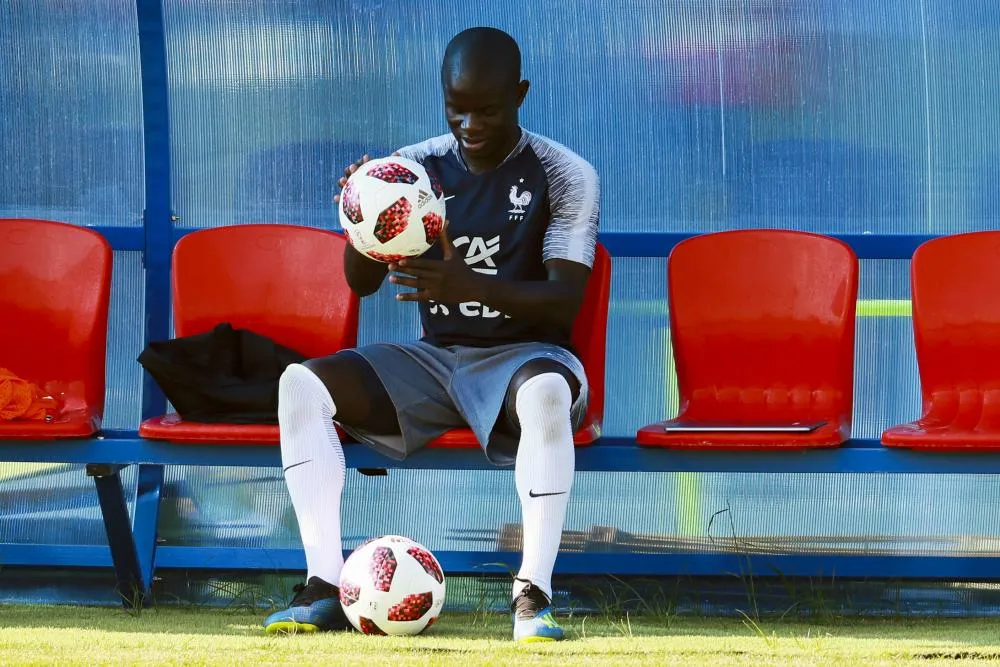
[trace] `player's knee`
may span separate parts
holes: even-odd
[[[303,415],[316,412],[324,406],[332,409],[332,399],[320,379],[306,366],[299,364],[290,364],[280,376],[278,384],[278,412],[279,422],[284,422],[296,415]]]
[[[508,396],[514,398],[523,385],[537,376],[545,374],[558,374],[564,379],[571,391],[571,400],[575,401],[579,395],[580,389],[580,383],[574,373],[561,363],[550,359],[534,359],[524,364],[517,370],[512,379],[509,387]]]
[[[580,389],[579,382],[570,370],[560,363],[546,359],[534,359],[521,366],[514,375],[508,388],[505,405],[508,421],[516,428],[520,428],[521,424],[517,402],[523,388],[527,388],[523,410],[528,409],[529,401],[538,404],[539,399],[549,404],[549,409],[562,409],[561,403],[564,396],[560,397],[565,388],[569,388],[570,398],[565,408],[568,412]],[[556,378],[550,378],[539,385],[532,380],[544,375],[555,375],[562,378],[563,382],[561,386]],[[535,398],[532,394],[543,395],[543,399]]]
[[[533,376],[525,381],[517,388],[515,402],[515,411],[519,418],[530,412],[534,414],[551,415],[557,415],[568,414],[572,405],[572,391],[566,379],[561,373],[551,372],[545,372]]]

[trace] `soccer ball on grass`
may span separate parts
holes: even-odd
[[[414,635],[420,633],[434,622],[440,613],[445,597],[444,575],[439,563],[429,550],[409,538],[389,534],[369,541],[354,550],[345,562],[339,582],[341,603],[346,616],[355,628],[364,634],[397,635]]]

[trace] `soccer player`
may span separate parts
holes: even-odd
[[[551,578],[575,470],[573,434],[586,412],[587,382],[582,365],[570,347],[571,328],[581,304],[593,260],[599,217],[599,185],[594,167],[566,147],[519,127],[518,112],[529,90],[529,82],[521,79],[519,46],[507,33],[491,28],[473,28],[456,35],[446,47],[441,70],[446,119],[451,133],[400,149],[399,154],[422,163],[439,180],[448,202],[448,223],[438,243],[421,256],[385,266],[347,247],[344,272],[352,289],[362,296],[375,292],[386,279],[405,288],[396,299],[418,302],[425,338],[408,344],[375,344],[289,366],[279,381],[279,416],[283,470],[304,544],[308,575],[289,608],[270,615],[263,624],[268,632],[331,630],[349,628],[338,600],[338,581],[343,562],[339,509],[345,476],[344,456],[334,421],[359,440],[392,457],[404,458],[447,430],[469,425],[492,464],[513,465],[523,524],[522,564],[512,586],[513,639],[523,641],[561,640],[564,636],[551,611]],[[366,158],[345,169],[349,176]]]

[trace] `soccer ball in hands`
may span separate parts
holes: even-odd
[[[387,635],[414,635],[420,633],[434,622],[440,613],[445,597],[445,585],[443,572],[437,560],[429,550],[409,538],[390,535],[370,540],[353,551],[345,562],[339,582],[341,604],[346,616],[355,628],[364,634]]]
[[[353,247],[372,259],[387,263],[421,254],[434,244],[441,232],[445,218],[445,201],[438,181],[415,161],[397,155],[368,161],[361,165],[349,178],[340,195],[338,212],[340,223]]]

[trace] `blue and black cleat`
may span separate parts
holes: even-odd
[[[512,603],[513,629],[513,637],[516,642],[536,642],[559,641],[565,639],[565,633],[555,620],[550,600],[542,590],[533,584],[528,584],[518,595]]]
[[[353,628],[344,614],[339,597],[339,589],[314,575],[305,585],[299,584],[294,589],[296,594],[288,608],[269,615],[263,623],[266,634],[291,634],[350,629]]]

